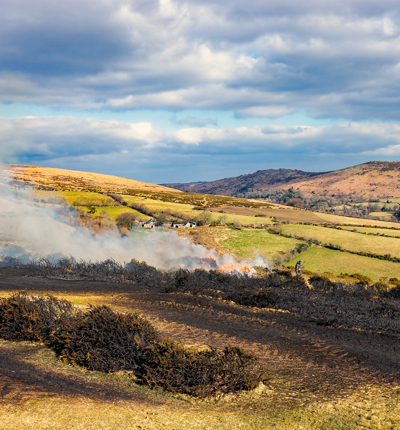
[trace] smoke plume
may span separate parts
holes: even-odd
[[[47,206],[42,203],[36,203],[32,200],[28,190],[18,189],[13,188],[8,185],[6,172],[3,168],[0,190],[0,259],[5,260],[5,256],[17,258],[24,263],[44,258],[55,260],[67,257],[72,257],[77,260],[93,261],[103,261],[111,258],[121,263],[127,263],[133,259],[144,261],[148,264],[157,268],[166,269],[181,267],[193,269],[198,267],[213,268],[236,263],[233,257],[228,255],[222,256],[200,245],[193,244],[174,232],[158,229],[150,231],[139,227],[132,230],[130,236],[123,236],[117,231],[113,230],[96,233],[90,229],[79,224],[74,211],[67,205],[55,205]],[[213,263],[205,267],[204,261]]]

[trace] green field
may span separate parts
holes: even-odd
[[[126,212],[131,212],[136,214],[138,220],[148,220],[149,218],[148,216],[128,207],[120,206],[116,206],[118,207],[102,207],[97,209],[96,213],[92,215],[93,217],[105,215],[105,214],[110,217],[115,218],[119,215]]]
[[[323,220],[330,223],[339,224],[362,225],[380,226],[385,227],[394,227],[399,228],[400,224],[398,223],[386,221],[374,220],[362,218],[356,218],[344,216],[330,214],[326,213],[318,212],[318,216]]]
[[[78,199],[84,198],[85,199],[92,199],[98,201],[105,201],[103,202],[109,201],[109,197],[105,196],[102,194],[95,192],[71,191],[48,191],[36,190],[32,192],[32,199],[38,199],[51,202],[51,200],[58,197],[62,197],[63,200],[72,205]]]
[[[249,261],[258,255],[269,261],[277,254],[284,254],[289,250],[293,249],[299,242],[298,240],[284,237],[278,235],[270,234],[265,230],[241,230],[225,229],[215,230],[210,233],[215,236],[219,244],[228,252],[236,256],[236,258]]]
[[[171,211],[178,213],[182,213],[194,219],[200,215],[201,211],[192,209],[195,207],[191,204],[187,204],[168,202],[135,196],[129,196],[123,195],[124,200],[129,204],[133,203],[144,204],[151,210],[156,212]],[[224,217],[226,223],[233,223],[235,220],[244,225],[256,224],[257,225],[271,223],[271,218],[267,217],[257,217],[234,214],[226,214],[213,212],[209,212],[211,215],[213,221],[217,221],[220,217]]]
[[[343,230],[347,230],[351,231],[355,230],[360,233],[371,234],[380,234],[395,237],[400,237],[400,224],[399,226],[399,230],[384,229],[380,228],[376,228],[370,227],[372,228],[364,227],[358,227],[342,226]]]
[[[304,211],[270,207],[270,208],[254,210],[270,215],[264,217],[239,214],[210,212],[211,220],[216,221],[221,217],[226,224],[237,222],[244,226],[271,224],[271,217],[275,216],[282,221],[287,218],[312,221],[314,217],[316,222],[324,221],[339,224],[350,224],[354,226],[343,226],[341,230],[314,225],[290,224],[281,225],[284,233],[294,236],[316,238],[324,244],[332,244],[356,252],[370,252],[381,255],[389,254],[395,257],[400,257],[400,223],[363,219]],[[219,227],[208,229],[208,235],[212,239],[210,243],[205,242],[206,246],[217,246],[220,251],[233,254],[237,259],[251,261],[257,254],[268,262],[293,250],[304,241],[278,235],[270,234],[264,229],[235,229]],[[304,253],[306,259],[309,255],[313,258],[311,270],[335,273],[362,273],[376,280],[386,276],[397,277],[399,272],[397,263],[388,262],[315,247]],[[150,217],[126,206],[118,206],[107,196],[94,192],[72,191],[33,191],[33,198],[40,204],[56,204],[64,201],[72,205],[89,200],[99,203],[94,214],[86,214],[90,218],[108,218],[114,221],[118,215],[125,212],[135,212],[138,219],[146,220]],[[151,192],[146,195],[121,195],[127,204],[136,203],[145,205],[157,214],[165,211],[175,215],[183,214],[193,219],[197,218],[203,211],[194,209],[193,203],[183,203],[184,195],[176,202],[175,194],[171,193],[171,201],[162,201],[159,196],[151,199]],[[362,234],[372,232],[393,237],[385,237]],[[382,229],[378,227],[395,227],[399,230]],[[87,213],[89,206],[78,206]],[[235,207],[234,211],[243,212],[243,208]],[[112,206],[100,206],[108,203],[112,203]],[[369,225],[372,227],[361,227],[361,225]],[[334,261],[330,260],[334,255]]]
[[[333,243],[331,244],[339,245],[345,249],[358,252],[369,252],[380,255],[390,254],[396,257],[400,257],[400,240],[394,238],[375,236],[370,236],[361,234],[346,230],[340,230],[329,228],[310,225],[286,225],[281,227],[284,232],[292,236],[298,235],[300,237],[314,237],[319,239],[324,244]]]
[[[395,277],[399,277],[400,271],[400,263],[397,263],[365,257],[324,248],[313,247],[294,258],[284,265],[288,266],[293,265],[299,260],[302,260],[305,269],[315,272],[326,273],[330,273],[337,275],[344,273],[352,274],[357,273],[367,276],[376,281],[383,277],[391,278]]]

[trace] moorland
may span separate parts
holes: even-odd
[[[105,306],[124,315],[134,313],[148,320],[160,335],[180,342],[186,348],[201,351],[209,345],[221,352],[228,344],[258,356],[259,386],[254,389],[202,398],[143,383],[134,373],[124,370],[105,372],[84,367],[51,349],[45,339],[15,341],[4,336],[0,343],[0,428],[8,428],[176,428],[279,429],[399,428],[399,371],[400,223],[378,219],[354,217],[284,205],[264,200],[181,192],[170,188],[97,175],[35,167],[11,166],[15,189],[31,183],[29,197],[33,205],[51,208],[69,207],[75,215],[77,222],[97,232],[114,229],[127,237],[140,220],[155,218],[162,229],[174,220],[196,220],[199,227],[177,231],[192,241],[250,262],[257,254],[270,263],[272,273],[261,266],[254,277],[200,270],[160,271],[138,262],[129,270],[117,265],[57,263],[3,265],[0,269],[0,294],[4,301],[20,291],[35,297],[51,296],[72,303],[76,309],[86,312],[92,306]],[[305,269],[303,278],[293,277],[293,263],[303,259]],[[4,244],[13,239],[3,233],[0,239]]]

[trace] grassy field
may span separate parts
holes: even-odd
[[[381,218],[386,218],[390,219],[392,217],[393,213],[394,212],[372,212],[368,215]]]
[[[358,252],[372,252],[379,255],[390,254],[396,257],[400,257],[400,241],[396,238],[363,235],[352,231],[344,230],[339,230],[330,228],[308,225],[286,225],[281,227],[284,232],[292,236],[297,235],[301,237],[314,237],[319,239],[324,244],[332,243],[336,245],[339,245],[345,249]]]
[[[236,258],[249,261],[258,255],[269,261],[277,254],[283,254],[289,250],[293,249],[299,241],[295,239],[287,238],[282,236],[270,234],[265,230],[245,230],[223,229],[214,229],[210,232],[215,237],[217,241],[226,252],[233,254]]]
[[[318,216],[324,221],[331,223],[338,224],[363,225],[377,226],[388,227],[394,227],[399,228],[400,224],[392,222],[376,220],[367,219],[363,218],[357,218],[335,215],[326,213],[322,213],[318,212]]]
[[[364,227],[358,227],[342,226],[343,230],[347,230],[351,231],[355,230],[360,233],[371,234],[380,234],[395,237],[400,237],[400,228],[399,230],[395,230],[378,228],[370,227],[372,228]]]
[[[77,201],[81,199],[93,200],[95,202],[101,202],[105,204],[111,202],[110,198],[100,193],[95,192],[77,191],[51,191],[35,190],[31,193],[32,199],[42,201],[53,203],[55,198],[56,199],[60,198],[64,201],[71,205],[72,205]]]
[[[137,219],[142,220],[148,220],[150,217],[139,212],[131,208],[122,206],[123,207],[104,207],[98,208],[95,214],[93,214],[94,217],[98,216],[102,216],[103,214],[107,214],[108,217],[114,218],[123,213],[130,212],[135,213],[137,217]]]
[[[400,269],[400,263],[397,263],[371,258],[350,254],[324,248],[313,247],[293,259],[284,265],[294,265],[300,258],[303,262],[304,268],[314,272],[327,273],[331,273],[337,275],[344,273],[352,274],[357,273],[370,277],[372,280],[377,281],[381,278],[386,277],[389,279],[393,277],[399,277]]]
[[[186,204],[170,202],[166,202],[138,196],[129,196],[123,195],[124,200],[129,204],[134,203],[144,204],[150,209],[156,212],[171,211],[178,213],[180,212],[191,217],[196,218],[200,215],[201,211],[197,210],[193,210],[193,204]],[[213,221],[217,221],[220,216],[224,217],[226,223],[231,223],[236,220],[243,225],[256,224],[268,224],[272,221],[270,217],[258,217],[236,214],[230,214],[215,212],[210,212]]]
[[[172,192],[179,193],[179,191],[158,185],[142,182],[127,178],[88,172],[75,171],[62,169],[36,166],[20,165],[7,165],[7,169],[10,169],[10,174],[13,179],[22,183],[32,184],[43,189],[51,190],[83,191],[87,190],[105,192],[115,192],[115,190],[128,189],[156,192]]]
[[[135,193],[121,195],[127,204],[134,203],[144,204],[155,213],[168,212],[177,214],[181,213],[193,219],[199,216],[203,211],[194,210],[195,202],[218,204],[208,210],[213,221],[221,219],[227,224],[236,222],[244,226],[272,224],[272,219],[279,221],[290,221],[291,224],[281,226],[286,233],[303,237],[318,238],[322,243],[339,245],[343,248],[358,252],[372,252],[378,254],[389,254],[400,258],[400,241],[395,237],[400,236],[400,230],[379,229],[379,227],[391,227],[400,228],[400,224],[389,222],[340,216],[323,213],[318,213],[275,205],[264,207],[257,203],[256,206],[241,206],[242,200],[212,196],[209,203],[206,195],[196,195],[168,192],[161,193],[156,188],[155,191],[146,190]],[[277,260],[276,256],[282,256],[302,242],[293,238],[285,238],[278,235],[270,235],[265,229],[261,230],[248,229],[238,230],[221,227],[204,229],[201,233],[203,245],[216,248],[219,252],[230,253],[240,260],[251,261],[256,254],[268,261]],[[149,217],[126,206],[116,206],[114,201],[103,194],[92,191],[88,192],[76,189],[71,191],[49,191],[37,190],[33,192],[33,197],[40,205],[47,201],[46,206],[64,202],[71,204],[97,202],[95,214],[87,214],[88,205],[75,206],[84,210],[87,217],[115,220],[118,215],[125,212],[135,212],[138,219],[148,219]],[[331,269],[332,263],[323,258],[315,260],[316,270],[336,273],[353,271],[355,260],[358,267],[356,271],[376,279],[387,276],[387,272],[396,277],[397,266],[393,263],[370,259],[366,260],[346,253],[340,255],[340,267]],[[300,225],[295,222],[305,222],[347,224],[354,225],[339,230],[313,225]],[[371,231],[393,236],[389,238],[360,234]],[[322,252],[315,249],[307,252],[320,254]],[[226,205],[231,199],[233,206]],[[360,226],[369,224],[371,228]],[[352,232],[354,228],[361,233]]]
[[[137,385],[125,374],[105,375],[98,372],[89,372],[71,365],[58,361],[48,349],[25,342],[19,343],[0,341],[0,351],[9,351],[22,358],[27,367],[38,366],[41,372],[49,372],[57,379],[69,378],[89,389],[79,394],[55,393],[48,397],[45,393],[33,396],[27,391],[24,401],[12,404],[0,403],[0,428],[4,430],[37,429],[141,429],[151,430],[172,429],[178,430],[207,429],[243,429],[248,430],[279,429],[283,430],[296,429],[334,430],[345,429],[395,429],[400,425],[400,390],[396,388],[369,386],[362,386],[347,395],[324,401],[316,401],[304,404],[296,397],[289,401],[291,389],[288,384],[288,395],[284,402],[273,389],[264,387],[254,393],[244,393],[238,396],[223,398],[219,401],[203,401],[180,395],[175,396]],[[102,390],[109,391],[119,398],[106,399],[101,394]],[[93,387],[97,387],[98,394],[93,393]]]

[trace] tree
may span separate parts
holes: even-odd
[[[120,214],[119,214],[116,219],[116,223],[119,228],[125,228],[129,230],[132,228],[137,217],[136,213],[132,212],[125,212]]]
[[[298,208],[304,208],[304,201],[302,199],[298,198],[291,198],[285,203],[289,206],[290,206]]]
[[[397,210],[397,211],[393,213],[393,215],[399,222],[400,220],[400,209]]]
[[[211,223],[212,217],[211,213],[206,211],[202,211],[200,215],[198,216],[196,220],[199,226],[200,225],[207,225]]]

